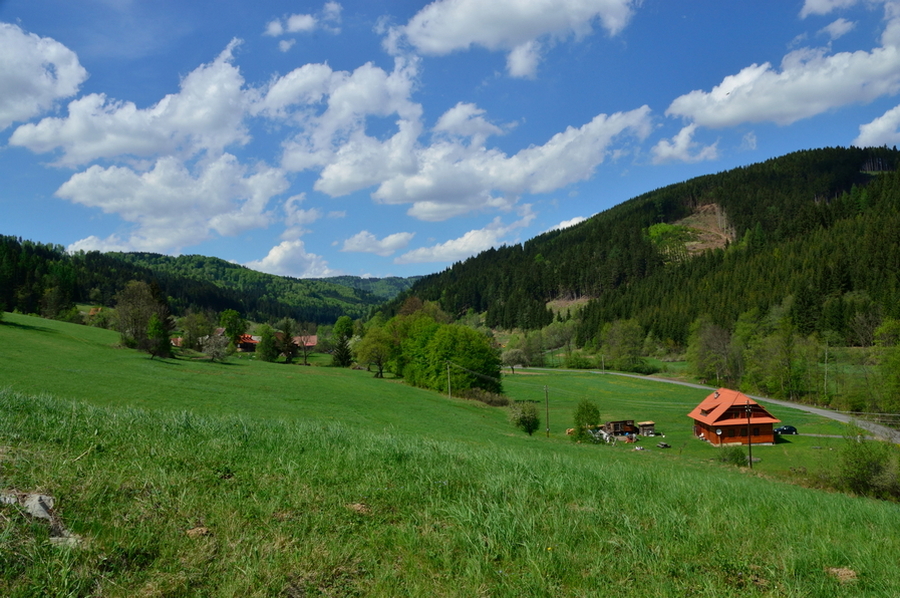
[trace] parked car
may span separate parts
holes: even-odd
[[[785,425],[775,428],[774,433],[779,434],[785,435],[787,434],[794,435],[798,434],[796,427],[789,425]]]

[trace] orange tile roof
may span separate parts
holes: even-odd
[[[748,403],[751,407],[751,422],[759,424],[780,423],[779,419],[773,417],[767,410],[752,399],[740,392],[724,388],[720,388],[705,398],[688,416],[696,421],[710,425],[738,425],[747,423],[746,413],[745,409]]]

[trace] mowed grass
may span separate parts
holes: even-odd
[[[48,528],[11,505],[0,507],[0,596],[604,596],[612,592],[654,596],[900,596],[900,506],[803,488],[756,475],[777,473],[835,452],[811,448],[827,438],[802,437],[753,451],[762,458],[753,472],[714,463],[718,450],[691,438],[688,413],[708,392],[612,375],[530,371],[503,379],[508,394],[522,400],[549,401],[551,435],[526,436],[508,425],[504,411],[374,378],[367,372],[235,360],[228,364],[156,359],[115,347],[116,333],[7,314],[0,358],[0,436],[0,488],[52,494],[64,525],[84,540],[77,549],[51,547]],[[653,419],[673,449],[655,449],[656,439],[643,439],[644,452],[625,446],[574,445],[563,434],[580,399],[594,399],[606,419]],[[774,414],[801,429],[841,432],[841,427],[792,410],[772,407]]]

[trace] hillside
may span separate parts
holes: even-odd
[[[0,594],[6,596],[451,596],[584,596],[616,590],[648,596],[891,596],[900,592],[896,569],[900,544],[891,532],[900,522],[898,505],[791,485],[765,477],[800,466],[817,471],[839,456],[843,439],[799,436],[770,447],[755,447],[756,475],[712,461],[721,451],[692,438],[685,414],[697,399],[697,390],[620,377],[561,373],[508,376],[512,396],[541,397],[549,385],[553,398],[551,438],[526,436],[510,427],[502,410],[374,378],[364,371],[279,365],[236,358],[225,364],[188,360],[152,360],[139,353],[115,348],[115,332],[7,313],[3,324],[5,365],[0,371]],[[584,396],[594,397],[608,417],[656,415],[673,450],[573,444],[564,435],[574,405]],[[27,516],[16,497],[38,492],[54,498],[54,524]],[[778,415],[802,426],[805,432],[841,433],[815,417],[778,407]],[[64,528],[70,549],[54,546]]]
[[[813,295],[807,332],[833,330],[845,335],[854,310],[847,308],[837,322],[819,318],[829,299],[845,301],[864,293],[887,316],[900,317],[900,285],[897,265],[900,261],[900,176],[895,171],[900,153],[891,149],[830,148],[798,152],[761,163],[668,186],[634,198],[570,228],[541,235],[522,244],[488,250],[418,282],[410,292],[425,300],[439,301],[444,309],[458,316],[470,310],[486,313],[486,325],[508,329],[538,329],[553,321],[547,302],[589,298],[579,330],[580,344],[595,342],[604,323],[636,317],[645,332],[657,338],[684,345],[690,324],[704,313],[723,326],[732,326],[740,314],[755,309],[763,313],[792,295]]]
[[[69,255],[62,246],[49,245],[3,236],[0,240],[0,305],[9,310],[65,318],[76,302],[112,306],[115,302],[115,295],[131,280],[155,283],[176,314],[183,314],[187,309],[221,311],[233,309],[256,321],[273,321],[283,317],[319,323],[333,323],[341,314],[357,318],[365,317],[371,309],[408,288],[415,279],[365,279],[342,276],[340,280],[322,279],[298,279],[261,273],[220,259],[195,255],[175,257],[144,253],[119,253],[81,252]]]

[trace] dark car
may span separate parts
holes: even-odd
[[[789,434],[794,435],[798,434],[796,427],[789,425],[784,425],[786,426],[781,426],[777,428],[773,431],[777,434]]]

